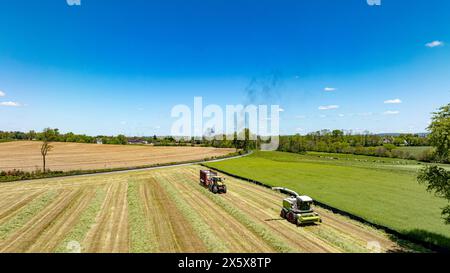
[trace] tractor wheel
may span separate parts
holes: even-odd
[[[286,212],[283,208],[280,213],[280,217],[284,219],[286,219]]]
[[[227,192],[227,187],[225,186],[224,185],[222,193],[223,192],[225,195]]]
[[[218,187],[217,186],[213,186],[212,188],[212,192],[215,194],[219,193],[218,192]]]
[[[289,212],[287,215],[287,220],[292,223],[295,224],[297,224],[297,220],[296,216],[293,212]]]

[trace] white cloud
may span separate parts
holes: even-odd
[[[396,115],[400,114],[400,111],[386,111],[382,114],[387,115]]]
[[[340,114],[337,116],[341,117],[345,117],[345,115],[344,114]]]
[[[444,42],[436,40],[437,41],[430,42],[426,44],[426,47],[431,48],[437,47],[444,46]]]
[[[15,107],[19,107],[22,105],[18,104],[20,103],[9,101],[5,102],[0,102],[0,106]]]
[[[337,109],[341,106],[337,105],[330,105],[326,106],[319,106],[318,109],[321,110],[330,110]]]
[[[328,92],[332,92],[338,90],[336,88],[332,87],[326,87],[325,86],[324,91]]]
[[[6,96],[6,93],[0,90],[0,97],[2,97]]]
[[[283,112],[286,111],[282,108],[278,109],[279,112]]]
[[[402,102],[401,100],[397,98],[398,99],[394,99],[386,100],[385,99],[384,104],[401,104]]]

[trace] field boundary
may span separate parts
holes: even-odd
[[[193,160],[176,162],[162,163],[144,166],[141,166],[126,168],[100,169],[96,170],[74,170],[72,174],[70,172],[54,174],[50,176],[46,177],[40,177],[28,179],[14,179],[0,182],[0,183],[23,182],[39,180],[50,179],[56,179],[68,177],[84,177],[100,175],[109,174],[122,173],[126,173],[130,172],[151,170],[158,169],[174,167],[188,166],[192,165],[205,163],[218,162],[231,159],[235,159],[247,156],[253,153],[252,151],[242,154],[238,152],[228,154],[224,156],[220,156],[212,158],[200,160]]]
[[[431,250],[441,252],[450,253],[450,249],[435,244],[422,241],[401,233],[388,227],[378,224],[369,221],[364,218],[345,211],[316,200],[313,200],[315,204],[334,213],[339,214],[343,216],[349,217],[349,218],[383,231],[396,238],[402,240],[406,240],[415,244],[422,246]],[[207,161],[199,164],[205,167],[222,173],[234,178],[238,179],[267,188],[272,189],[272,187],[262,182],[244,177],[237,175],[224,171],[219,168],[214,167],[206,165]]]

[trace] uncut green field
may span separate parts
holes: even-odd
[[[407,152],[416,158],[420,155],[426,151],[433,150],[433,148],[428,146],[420,146],[416,147],[400,147],[396,149],[406,152]]]
[[[207,165],[233,174],[263,182],[271,186],[281,186],[288,187],[302,194],[309,195],[318,201],[361,217],[373,223],[385,226],[417,239],[437,245],[450,248],[450,226],[444,224],[441,215],[441,208],[447,204],[445,200],[437,198],[425,191],[425,186],[417,183],[416,178],[417,172],[423,165],[415,161],[350,155],[317,153],[310,153],[303,155],[279,152],[258,152],[243,158],[219,162],[209,163]]]

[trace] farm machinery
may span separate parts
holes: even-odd
[[[226,178],[219,176],[218,176],[217,172],[216,172],[209,170],[201,170],[200,173],[200,184],[208,189],[215,194],[220,193],[225,193],[227,192],[227,188],[224,182]]]
[[[296,192],[286,188],[279,187],[275,187],[271,189],[285,193],[290,194],[291,196],[283,200],[283,206],[280,215],[283,219],[286,219],[290,222],[297,225],[301,225],[322,222],[322,221],[318,213],[315,212],[313,208],[313,199],[306,195],[301,196]]]

